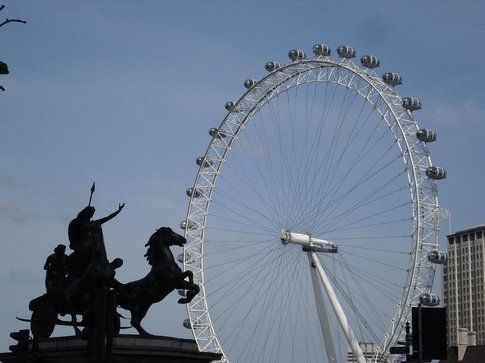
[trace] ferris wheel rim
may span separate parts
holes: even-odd
[[[423,289],[418,283],[419,272],[423,270],[423,255],[418,252],[422,250],[423,240],[421,236],[421,199],[419,175],[413,158],[414,154],[406,133],[397,114],[397,109],[408,117],[410,126],[414,132],[418,129],[416,121],[411,112],[402,110],[400,99],[391,87],[385,84],[377,77],[373,71],[368,71],[354,65],[352,61],[345,59],[336,60],[328,57],[315,57],[317,58],[299,60],[283,66],[264,77],[244,93],[234,105],[235,108],[244,103],[254,88],[266,84],[271,84],[271,80],[275,81],[271,90],[273,91],[293,77],[297,77],[306,72],[327,67],[333,67],[345,70],[354,75],[359,77],[377,92],[379,100],[383,100],[387,107],[393,115],[404,142],[411,165],[407,172],[410,183],[411,193],[415,195],[411,199],[415,216],[415,230],[413,234],[414,246],[414,261],[412,269],[408,274],[409,281],[406,285],[406,297],[403,301],[401,313],[397,312],[398,320],[394,325],[391,337],[396,337],[396,339],[389,339],[386,347],[398,338],[395,332],[405,326],[402,317],[407,315],[412,302],[417,296],[415,290]],[[194,304],[188,304],[187,309],[193,334],[201,350],[208,350],[224,353],[210,319],[210,313],[205,299],[203,246],[205,229],[212,193],[214,189],[223,164],[232,145],[237,139],[237,134],[234,134],[221,155],[221,159],[214,171],[214,181],[208,196],[203,223],[199,226],[201,238],[199,238],[201,251],[200,256],[200,272],[201,294],[200,299],[205,307],[207,317],[210,325],[202,327],[205,333],[209,332],[210,337],[204,336],[202,340],[198,334],[197,320],[191,312]],[[241,126],[246,125],[264,104],[260,101],[265,99],[269,92],[255,105],[251,111],[244,115]],[[423,161],[431,167],[431,161],[427,146],[423,143],[419,143],[412,146],[418,145],[424,150],[420,151],[425,155]],[[229,111],[217,130],[224,130],[234,111]],[[197,198],[191,196],[185,221],[190,221],[193,204]],[[184,250],[184,269],[191,269],[186,257],[186,251],[191,253],[189,241]],[[212,138],[204,154],[203,161],[207,158],[214,142],[218,142],[218,138]],[[195,189],[199,186],[198,182],[205,168],[200,165],[193,188]],[[193,236],[192,231],[187,227],[184,232],[188,242]],[[278,80],[277,73],[284,74],[295,69],[289,78],[282,77]],[[433,279],[434,273],[434,265],[430,265],[432,268],[426,267],[430,274],[428,281]],[[431,197],[435,205],[439,206],[436,191]],[[336,81],[335,86],[341,86],[351,89],[349,86]],[[437,245],[437,234],[433,243],[429,244],[434,249]],[[369,102],[377,109],[368,97],[366,102]],[[293,86],[296,87],[305,83],[304,82]],[[406,166],[406,160],[403,154],[404,161]],[[228,361],[226,357],[222,361]],[[392,135],[397,139],[396,134]]]

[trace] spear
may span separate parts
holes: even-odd
[[[93,182],[93,184],[90,190],[91,194],[90,195],[88,206],[92,205],[91,204],[93,194],[95,190],[95,182]]]

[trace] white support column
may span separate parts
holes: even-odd
[[[329,322],[328,315],[324,303],[322,292],[320,286],[320,282],[316,270],[313,266],[313,264],[310,251],[307,253],[308,257],[310,266],[312,281],[319,319],[326,351],[327,357],[329,362],[337,362],[336,357],[335,349]]]
[[[354,356],[358,363],[367,363],[357,340],[349,324],[343,309],[339,302],[337,297],[329,280],[324,269],[319,260],[315,252],[312,251],[308,252],[312,262],[316,269],[322,281],[324,287],[326,291],[335,313],[338,319],[342,329],[347,339],[349,345],[352,351]]]

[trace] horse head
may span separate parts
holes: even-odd
[[[149,240],[145,245],[148,249],[145,256],[151,265],[153,265],[153,262],[158,259],[163,257],[168,247],[175,245],[182,247],[186,243],[186,239],[182,236],[176,233],[170,228],[166,227],[158,228],[155,233],[153,233]]]

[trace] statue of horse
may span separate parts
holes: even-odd
[[[151,305],[162,300],[171,292],[175,289],[179,289],[188,290],[185,296],[177,301],[181,304],[189,303],[200,290],[198,285],[194,284],[192,271],[187,271],[183,272],[177,264],[169,247],[175,245],[182,246],[186,243],[186,239],[174,232],[169,227],[162,227],[153,234],[145,245],[148,249],[145,256],[149,264],[152,266],[150,271],[144,278],[125,284],[117,296],[117,304],[122,308],[130,311],[131,315],[131,325],[138,331],[140,335],[151,335],[142,328],[141,323]]]

